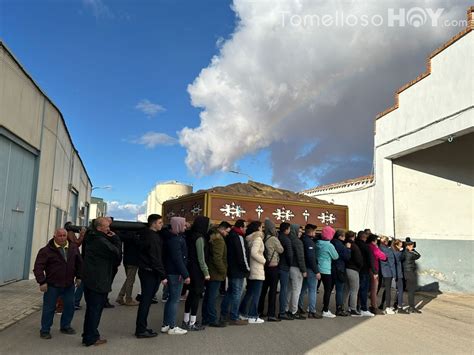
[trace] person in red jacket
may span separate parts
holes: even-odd
[[[375,314],[382,314],[377,308],[377,293],[379,278],[378,280],[379,268],[380,268],[379,263],[381,261],[385,261],[388,257],[378,248],[377,243],[378,235],[370,234],[367,241],[371,255],[370,280],[371,279],[370,295],[371,303],[370,311]]]
[[[58,229],[48,244],[39,251],[36,259],[33,272],[37,281],[40,286],[40,291],[44,293],[43,298],[43,306],[41,324],[40,337],[44,339],[51,339],[50,329],[52,325],[58,297],[62,298],[64,305],[60,323],[60,331],[65,334],[75,334],[75,330],[70,326],[74,315],[74,297],[75,285],[78,286],[81,282],[81,278],[80,274],[82,266],[82,259],[76,245],[67,241],[67,233],[65,229]]]

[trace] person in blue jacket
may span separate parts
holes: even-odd
[[[395,265],[396,273],[394,277],[396,278],[397,296],[396,307],[394,306],[397,313],[403,313],[403,314],[407,313],[403,308],[403,303],[404,281],[402,263],[401,259],[403,250],[403,241],[396,239],[392,243],[392,248],[395,258]]]
[[[350,243],[345,243],[345,234],[343,230],[337,230],[331,242],[334,246],[338,254],[339,258],[332,262],[333,266],[332,271],[333,282],[335,286],[336,292],[336,316],[349,316],[350,314],[344,310],[344,290],[346,282],[347,277],[346,272],[346,264],[351,258],[351,254]]]
[[[380,261],[381,271],[383,279],[384,291],[381,304],[379,307],[382,311],[384,307],[384,299],[386,301],[385,315],[391,315],[396,314],[391,307],[391,289],[392,279],[396,277],[396,262],[395,255],[392,248],[389,245],[390,239],[386,236],[381,236],[380,241],[380,249],[388,258],[384,261]]]
[[[161,333],[167,333],[171,335],[179,335],[186,334],[187,330],[182,329],[176,326],[176,318],[177,308],[180,298],[183,282],[188,285],[190,281],[189,273],[186,266],[187,258],[187,249],[184,237],[185,227],[186,220],[182,217],[171,217],[171,231],[162,232],[166,235],[164,236],[165,244],[165,267],[167,275],[168,283],[169,296],[164,308],[163,325],[161,329]]]
[[[333,285],[331,270],[332,266],[332,260],[337,260],[339,256],[335,248],[330,242],[336,232],[331,226],[327,226],[322,229],[321,236],[321,240],[316,241],[316,254],[318,261],[318,265],[321,275],[321,279],[324,287],[323,306],[322,316],[326,318],[334,318],[337,316],[329,311],[329,303]]]

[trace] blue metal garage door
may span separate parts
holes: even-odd
[[[0,285],[12,281],[24,279],[26,259],[31,255],[27,255],[28,245],[31,241],[30,236],[33,216],[32,209],[34,201],[33,194],[35,183],[35,156],[10,140],[0,135]]]

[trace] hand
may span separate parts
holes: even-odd
[[[184,284],[188,285],[189,283],[190,285],[190,278],[189,277],[184,280]]]
[[[376,279],[378,279],[378,274],[375,274],[374,277]]]
[[[351,243],[346,243],[345,246],[350,249],[351,247]]]
[[[80,233],[79,232],[80,237],[83,237],[84,236],[86,232],[86,228],[82,227],[84,228],[81,228]]]
[[[316,274],[316,279],[319,280],[321,280],[321,274],[319,273]]]
[[[205,280],[208,281],[210,280],[210,276],[205,276]]]
[[[162,285],[165,286],[167,285],[168,281],[167,279],[163,279],[161,282]]]
[[[303,278],[305,278],[307,277],[307,273],[305,271],[303,274],[302,272]]]
[[[111,237],[116,235],[113,231],[109,231],[107,234],[107,236]]]
[[[41,285],[40,286],[40,291],[44,293],[45,291],[46,293],[48,289],[48,285],[46,283]]]
[[[80,280],[82,279],[77,279],[76,277],[75,284],[76,288],[80,286],[82,281]]]

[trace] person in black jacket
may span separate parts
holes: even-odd
[[[300,314],[304,314],[304,298],[307,292],[308,294],[308,318],[315,318],[320,319],[322,317],[316,313],[316,309],[317,295],[316,291],[317,281],[321,279],[318,263],[316,257],[314,238],[316,237],[316,226],[312,224],[307,224],[305,227],[305,232],[301,239],[303,243],[305,260],[307,272],[307,277],[304,279],[299,299],[299,310]]]
[[[137,313],[136,326],[135,334],[137,338],[148,338],[157,336],[157,333],[152,330],[147,328],[147,320],[150,307],[152,303],[152,299],[158,290],[161,281],[163,285],[167,284],[166,272],[163,264],[162,255],[162,240],[159,233],[162,229],[163,223],[162,217],[157,214],[152,214],[148,216],[148,227],[140,233],[138,248],[138,273],[142,291],[139,305]]]
[[[409,313],[420,313],[422,312],[415,307],[415,293],[417,286],[417,269],[416,262],[421,256],[414,248],[415,243],[410,240],[405,243],[405,249],[401,256],[401,260],[403,264],[403,269],[404,277],[406,281],[406,287],[408,294]]]
[[[133,306],[137,306],[140,304],[132,298],[133,287],[138,269],[139,247],[139,237],[136,232],[128,231],[122,231],[118,234],[122,242],[123,248],[123,262],[126,278],[115,302],[121,305]]]
[[[183,284],[190,285],[190,278],[187,266],[187,251],[186,242],[184,238],[184,234],[186,226],[185,218],[181,217],[171,217],[171,231],[165,231],[165,267],[167,275],[169,296],[164,308],[163,325],[161,329],[161,333],[167,333],[171,335],[184,335],[188,331],[176,326],[176,314]]]
[[[369,272],[371,265],[371,253],[368,246],[366,242],[368,235],[365,231],[359,231],[356,239],[355,244],[358,246],[361,253],[363,262],[360,268],[359,273],[359,292],[360,312],[362,316],[373,317],[374,315],[368,308],[368,295],[370,284],[370,277]]]
[[[350,292],[346,292],[344,304],[347,304],[349,299],[349,312],[351,316],[355,317],[359,317],[362,315],[357,310],[357,303],[359,288],[360,284],[359,275],[360,270],[363,265],[363,257],[361,252],[359,248],[355,242],[355,233],[352,231],[347,231],[345,234],[345,242],[350,244],[351,248],[351,255],[350,259],[346,263],[346,273],[347,277],[346,284],[346,288]]]
[[[83,344],[87,346],[94,345],[101,345],[106,343],[106,339],[101,339],[98,329],[102,312],[107,299],[107,294],[110,292],[116,267],[120,262],[121,258],[121,245],[117,240],[114,233],[110,231],[110,222],[106,217],[101,217],[94,221],[95,230],[87,234],[84,240],[84,245],[86,250],[83,267],[84,296],[86,303],[86,309],[82,339]]]
[[[332,260],[332,275],[336,291],[336,316],[348,316],[349,314],[343,309],[344,297],[344,289],[346,282],[347,278],[346,271],[346,262],[350,260],[351,254],[350,244],[345,242],[345,238],[344,231],[338,229],[331,242],[334,246],[339,256],[337,260]]]
[[[289,280],[287,313],[290,318],[303,320],[307,318],[298,312],[298,303],[304,278],[307,278],[307,271],[305,259],[305,255],[303,243],[300,239],[299,224],[291,224],[290,229],[290,239],[293,251],[293,259],[290,268],[290,273]]]
[[[230,307],[230,314],[229,325],[246,325],[248,322],[239,318],[239,309],[244,279],[249,275],[250,269],[247,257],[247,252],[244,238],[246,229],[246,224],[244,220],[238,219],[226,239],[227,251],[227,266],[228,287],[221,305],[221,321],[215,326],[225,326],[225,320],[228,319]]]
[[[279,240],[282,245],[284,249],[283,255],[281,254],[279,262],[279,277],[280,283],[279,306],[279,318],[283,320],[293,320],[293,318],[289,317],[286,313],[288,302],[287,296],[289,279],[289,275],[290,267],[293,262],[293,250],[290,238],[289,239],[290,229],[290,224],[285,222],[280,223]]]

